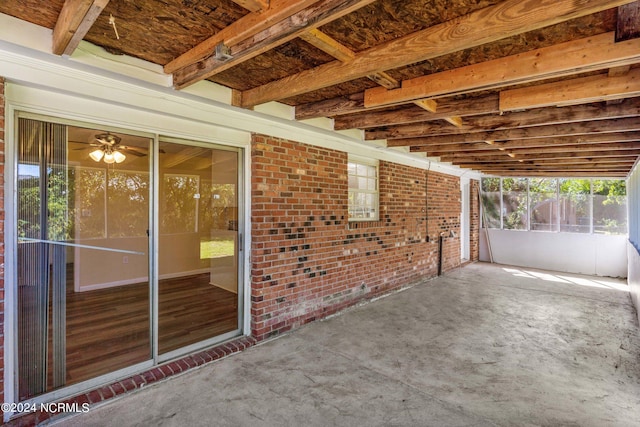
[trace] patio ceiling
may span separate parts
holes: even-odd
[[[0,12],[53,30],[52,54],[71,55],[82,39],[113,53],[136,57],[163,66],[178,91],[204,79],[234,89],[234,104],[246,108],[275,100],[295,107],[297,120],[321,117],[333,118],[335,130],[362,129],[367,140],[379,140],[391,147],[490,174],[528,176],[628,176],[640,153],[640,1],[618,0],[539,0],[450,0],[110,0],[5,0],[0,3]]]

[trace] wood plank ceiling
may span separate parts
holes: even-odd
[[[83,39],[116,54],[129,55],[162,65],[178,90],[205,79],[234,89],[234,103],[245,108],[275,100],[295,107],[297,120],[328,116],[334,120],[335,130],[362,129],[367,140],[382,140],[386,145],[489,174],[508,176],[597,176],[626,177],[640,155],[640,1],[626,0],[402,0],[2,0],[0,12],[53,30],[52,54],[71,55]]]

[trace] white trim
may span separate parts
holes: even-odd
[[[460,177],[460,183],[461,211],[460,230],[461,260],[470,260],[470,179],[467,177]]]
[[[17,240],[16,227],[12,226],[16,223],[14,207],[17,203],[16,184],[16,162],[14,156],[6,155],[15,151],[15,110],[7,101],[5,111],[5,167],[4,171],[5,189],[5,236],[4,247],[5,267],[4,276],[5,280],[4,319],[4,375],[3,380],[4,402],[11,403],[16,402],[14,374],[17,357],[17,324],[16,319],[17,293],[12,281],[6,279],[15,277],[15,267],[17,263],[15,251],[6,248],[13,248]],[[6,423],[13,414],[5,411],[3,419]]]

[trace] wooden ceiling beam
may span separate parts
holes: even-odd
[[[56,55],[71,55],[95,22],[109,2],[109,0],[66,0],[59,15],[58,19],[53,30],[53,35],[52,52]]]
[[[232,0],[233,2],[246,9],[252,12],[257,12],[265,10],[269,8],[270,4],[270,0]]]
[[[520,162],[516,161],[509,163],[482,162],[463,164],[459,164],[456,166],[473,166],[487,168],[493,168],[497,169],[506,167],[525,166],[545,166],[549,167],[568,166],[596,165],[609,167],[616,166],[621,166],[626,167],[633,166],[634,162],[633,158],[626,158],[621,158],[587,159],[555,159],[528,161]]]
[[[583,135],[561,136],[557,137],[555,136],[525,139],[518,139],[507,141],[493,141],[491,145],[486,142],[450,143],[448,144],[431,144],[429,143],[412,147],[413,150],[418,151],[432,147],[443,147],[456,146],[465,149],[462,147],[470,147],[467,149],[473,151],[482,147],[488,147],[488,149],[495,149],[499,147],[507,149],[521,148],[540,147],[563,145],[583,145],[606,143],[629,142],[640,141],[640,132],[612,132],[610,133],[588,134]],[[395,142],[399,140],[392,140],[389,143]]]
[[[567,81],[562,81],[529,87],[501,91],[500,96],[500,111],[510,111],[533,108],[539,108],[551,106],[563,106],[634,97],[640,96],[640,69],[633,69],[624,75],[611,77],[605,74],[574,79]],[[640,46],[640,39],[636,40]]]
[[[383,123],[389,125],[441,120],[454,115],[461,117],[499,113],[499,94],[493,94],[463,99],[439,99],[436,113],[432,113],[412,105],[400,109],[386,110],[382,107],[378,109],[364,107],[364,92],[357,93],[306,104],[297,105],[295,115],[297,120],[302,120],[320,117],[333,117],[335,121],[335,129],[340,130],[356,128],[367,128],[376,127]]]
[[[624,41],[640,37],[640,1],[635,1],[635,2],[619,6],[617,10],[616,41]]]
[[[505,149],[505,148],[477,150],[459,150],[443,149],[437,150],[424,147],[411,147],[409,152],[426,152],[428,157],[439,157],[463,153],[475,156],[490,156],[498,154],[502,152],[508,152],[517,156],[521,154],[554,153],[563,153],[569,151],[584,150],[588,150],[592,152],[598,151],[621,150],[636,150],[640,149],[640,142],[624,142],[620,143],[602,144],[578,145],[541,147],[517,149]]]
[[[480,90],[494,89],[516,84],[527,83],[557,77],[627,65],[637,62],[640,57],[640,40],[615,43],[615,33],[611,32],[595,36],[563,43],[514,55],[403,81],[401,88],[393,90],[374,88],[365,91],[365,106],[370,107],[402,104],[418,98],[458,95]]]
[[[595,145],[614,143],[635,142],[640,142],[640,132],[630,132],[626,133],[608,133],[602,134],[551,138],[539,138],[498,142],[494,142],[490,145],[485,142],[450,144],[429,145],[410,147],[410,151],[415,152],[424,152],[463,151],[467,152],[482,151],[492,151],[500,148],[507,150],[532,148],[543,149],[549,147],[564,147],[569,146],[583,148]]]
[[[346,95],[311,103],[297,105],[295,108],[295,116],[296,120],[302,120],[323,117],[331,117],[343,114],[351,114],[372,111],[364,107],[364,92]]]
[[[308,43],[339,60],[343,62],[347,62],[351,60],[356,56],[355,52],[319,30],[314,28],[303,33],[299,37]],[[379,72],[366,76],[371,80],[386,88],[396,88],[400,86],[399,82],[385,72]]]
[[[229,47],[229,56],[224,58],[217,58],[208,54],[213,50],[209,50],[207,54],[169,71],[165,68],[165,72],[173,72],[174,86],[180,89],[219,73],[294,39],[302,35],[309,30],[317,28],[350,13],[375,1],[376,0],[287,0],[296,5],[296,11],[277,20],[273,19],[262,23],[262,29],[254,32],[250,38],[246,37],[234,44],[224,39],[225,45]],[[263,15],[274,9],[278,0],[272,0],[270,9],[259,15]],[[242,20],[237,20],[234,25]]]
[[[499,3],[440,24],[385,43],[358,53],[354,59],[346,63],[335,61],[253,88],[243,92],[242,107],[250,107],[270,101],[275,101],[310,92],[382,71],[386,71],[513,36],[629,3],[631,0],[596,0],[577,2],[573,0],[541,0],[534,2],[523,0],[506,0]]]
[[[255,11],[248,14],[229,25],[196,46],[173,60],[164,66],[164,72],[169,74],[175,72],[180,69],[199,62],[203,59],[211,56],[215,51],[218,45],[223,44],[228,47],[232,46],[267,29],[276,23],[300,11],[314,3],[316,0],[271,0],[269,9],[261,11]]]
[[[513,172],[505,171],[504,173],[487,171],[488,172],[481,171],[488,175],[499,176],[528,177],[551,178],[626,178],[629,173],[626,171],[616,172],[588,171],[590,172],[578,171],[575,172],[571,171],[549,171],[542,173],[533,171]]]
[[[569,123],[554,125],[529,127],[485,132],[476,132],[457,135],[448,135],[398,139],[387,139],[387,147],[415,146],[438,144],[493,141],[502,141],[518,139],[543,138],[603,133],[618,132],[635,132],[640,131],[640,121],[635,117],[618,119],[602,120],[585,122]]]
[[[389,126],[367,130],[365,134],[366,139],[374,140],[379,139],[406,138],[440,135],[501,130],[517,128],[579,122],[640,116],[640,98],[632,98],[618,104],[606,105],[580,105],[561,108],[549,107],[525,111],[511,112],[500,115],[492,115],[467,118],[463,126],[457,129],[435,123],[421,123]]]
[[[576,158],[593,158],[616,157],[629,157],[634,158],[640,155],[640,150],[621,150],[599,151],[580,151],[560,153],[543,153],[518,155],[513,157],[509,156],[507,151],[502,152],[493,156],[480,156],[464,154],[455,154],[440,157],[441,161],[456,163],[473,163],[496,162],[511,162],[521,160],[532,160],[557,159],[563,158],[567,159]]]

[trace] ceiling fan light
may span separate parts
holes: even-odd
[[[124,161],[126,158],[126,156],[122,153],[119,151],[114,151],[113,156],[114,159],[116,163],[120,163]]]
[[[99,162],[102,158],[104,155],[104,151],[100,149],[97,149],[89,153],[90,158],[96,162]]]
[[[110,164],[114,163],[115,161],[115,157],[113,153],[105,153],[103,160],[105,163]]]

